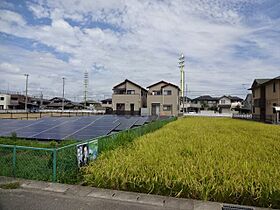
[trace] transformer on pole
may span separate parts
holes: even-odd
[[[87,100],[88,88],[88,73],[89,72],[85,71],[84,76],[84,106],[86,107]]]

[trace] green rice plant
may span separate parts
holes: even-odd
[[[121,146],[126,146],[130,143],[136,138],[145,134],[148,133],[152,132],[162,127],[171,121],[176,120],[176,118],[172,118],[164,120],[160,120],[138,127],[127,130],[107,136],[98,139],[98,152],[101,153],[103,152],[112,150]]]
[[[147,134],[138,138],[126,147],[120,147],[103,152],[98,159],[83,170],[83,176],[84,184],[91,186],[155,194],[222,202],[265,207],[280,208],[280,130],[279,126],[241,120],[221,118],[198,118],[190,117],[177,120],[152,133]]]

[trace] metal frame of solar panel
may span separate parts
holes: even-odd
[[[0,120],[0,136],[9,137],[15,132],[17,135],[17,137],[28,139],[47,140],[55,140],[59,141],[68,139],[72,139],[80,141],[87,140],[101,136],[107,135],[112,132],[116,132],[129,129],[134,126],[140,126],[148,122],[149,122],[149,117],[131,116],[101,115],[94,116],[74,117],[54,117],[42,118],[34,121],[28,120]]]

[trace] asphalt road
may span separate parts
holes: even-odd
[[[135,210],[158,210],[162,209],[167,210],[171,210],[170,208],[166,208],[157,206],[148,205],[130,202],[116,201],[112,200],[84,197],[84,198],[76,196],[67,195],[60,193],[48,192],[44,191],[20,189],[10,190],[6,190],[0,189],[0,210],[64,210]]]

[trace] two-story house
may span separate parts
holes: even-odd
[[[187,97],[180,97],[180,111],[185,113],[188,112],[196,112],[196,113],[200,112],[201,107],[200,103],[197,103],[197,101],[193,101],[191,98]]]
[[[219,113],[234,113],[234,112],[238,113],[242,106],[243,99],[236,96],[227,96],[225,95],[219,98],[218,106],[217,104]]]
[[[253,119],[260,121],[272,123],[279,123],[280,115],[279,117],[280,97],[280,76],[277,77],[272,79],[255,79],[250,89],[248,90],[252,90],[252,99],[253,103],[252,106],[252,115]]]
[[[179,114],[180,96],[180,89],[178,86],[168,82],[164,81],[160,81],[147,87],[148,89],[147,101],[147,105],[149,112],[150,115],[173,116],[177,116]]]
[[[113,87],[112,102],[112,104],[113,112],[117,114],[125,114],[136,115],[140,114],[140,112],[141,108],[145,108],[147,105],[147,90],[142,87],[139,85],[127,79]]]
[[[220,98],[213,97],[209,95],[204,95],[193,99],[193,103],[198,105],[199,106],[201,110],[217,110],[217,106],[219,99]]]

